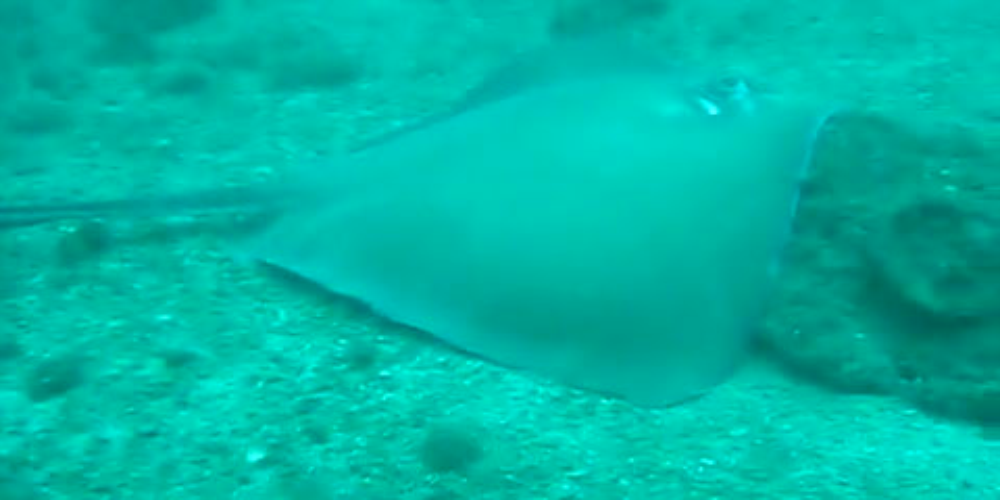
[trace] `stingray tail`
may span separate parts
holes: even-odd
[[[46,223],[79,220],[115,218],[119,219],[152,218],[182,216],[193,216],[232,213],[249,213],[278,207],[287,197],[275,192],[252,188],[228,188],[181,194],[146,198],[135,197],[101,201],[14,205],[0,206],[0,230],[32,226]]]

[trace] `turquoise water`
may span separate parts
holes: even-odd
[[[744,75],[761,93],[774,89],[846,108],[821,133],[778,285],[750,360],[706,396],[668,409],[645,409],[454,351],[359,308],[233,256],[224,235],[235,226],[231,217],[58,221],[0,232],[0,500],[33,498],[464,499],[999,499],[1000,347],[1000,132],[999,51],[988,49],[1000,33],[1000,17],[987,1],[870,2],[729,0],[527,1],[360,0],[353,2],[234,0],[0,0],[0,204],[107,199],[274,181],[450,107],[493,69],[524,50],[574,36],[617,34],[679,64]]]

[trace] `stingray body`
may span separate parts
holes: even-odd
[[[456,347],[502,364],[540,373],[574,386],[615,395],[641,405],[668,405],[699,395],[723,379],[741,356],[766,299],[775,263],[790,229],[801,179],[818,129],[825,117],[811,107],[745,93],[719,92],[714,82],[643,62],[584,57],[562,66],[520,63],[486,83],[450,113],[369,144],[320,170],[312,170],[282,188],[258,190],[213,204],[188,195],[145,205],[147,214],[221,206],[265,206],[277,210],[278,218],[239,247],[253,258],[289,270],[336,293],[356,298],[387,318],[420,329]],[[27,221],[129,213],[127,201],[57,207],[7,208]]]

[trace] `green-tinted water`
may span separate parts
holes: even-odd
[[[15,499],[636,499],[999,499],[1000,345],[1000,51],[990,49],[1000,34],[999,10],[986,0],[945,1],[583,0],[417,0],[330,2],[315,0],[0,0],[0,205],[45,200],[88,200],[267,182],[446,108],[492,69],[522,50],[571,36],[615,33],[687,66],[744,74],[755,90],[777,89],[847,108],[821,135],[777,288],[753,359],[706,397],[664,410],[643,409],[452,351],[363,310],[233,257],[220,233],[232,229],[230,219],[60,222],[0,232],[0,500]]]

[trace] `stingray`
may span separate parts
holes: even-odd
[[[425,332],[451,346],[505,366],[535,373],[571,386],[619,397],[641,406],[668,406],[704,394],[729,376],[742,359],[766,303],[783,246],[790,233],[800,187],[816,137],[828,113],[808,103],[756,91],[739,79],[679,68],[630,49],[585,43],[550,47],[527,54],[485,80],[447,112],[366,143],[319,168],[311,168],[278,185],[218,190],[164,197],[0,208],[0,226],[12,227],[64,219],[185,214],[225,210],[263,210],[273,213],[270,222],[235,244],[240,253],[312,281],[328,291],[360,301],[385,318]]]

